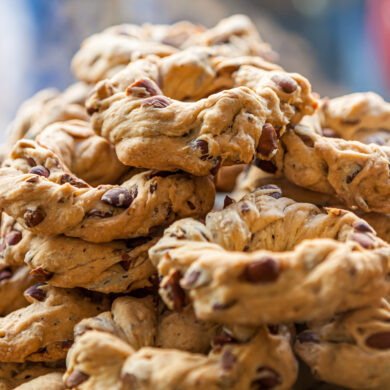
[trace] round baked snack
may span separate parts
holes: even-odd
[[[67,237],[62,235],[47,237],[39,236],[23,228],[12,218],[3,213],[3,223],[1,229],[1,248],[3,248],[4,269],[3,278],[8,280],[0,284],[0,294],[4,285],[4,294],[21,297],[18,301],[4,301],[2,305],[26,303],[22,293],[28,286],[32,284],[32,280],[39,281],[46,281],[52,286],[67,288],[81,287],[90,290],[105,293],[123,293],[144,287],[151,286],[155,269],[148,258],[148,249],[159,239],[155,235],[125,240],[116,240],[106,243],[92,243],[76,238]],[[25,263],[30,267],[31,271],[26,267],[22,267]],[[29,277],[29,271],[34,278]],[[0,302],[0,314],[2,306]]]
[[[257,156],[267,160],[277,152],[277,140],[288,124],[299,122],[303,115],[312,113],[317,104],[312,95],[308,81],[298,74],[289,74],[258,59],[244,58],[226,59],[214,56],[203,47],[194,51],[190,50],[160,61],[153,58],[134,63],[110,80],[106,80],[97,84],[86,103],[88,112],[92,115],[92,123],[94,130],[115,145],[119,160],[125,165],[174,171],[180,169],[196,175],[215,173],[220,166],[247,163]],[[174,73],[175,84],[181,88],[173,88],[173,83],[167,82]],[[184,102],[176,99],[192,100],[201,97],[198,101]],[[157,81],[164,87],[162,92],[153,80]],[[162,77],[160,70],[166,67]],[[174,91],[175,96],[170,96],[170,91]],[[172,68],[181,70],[173,73]]]
[[[201,388],[213,390],[224,388],[236,390],[247,390],[257,388],[265,388],[279,390],[291,388],[297,377],[297,363],[291,350],[290,341],[291,335],[287,327],[281,326],[272,332],[266,327],[255,329],[238,328],[233,331],[226,331],[214,340],[213,347],[208,355],[199,354],[176,350],[146,347],[135,352],[128,344],[110,334],[96,331],[87,332],[76,340],[67,357],[67,371],[64,378],[67,387],[81,390],[92,389],[128,389],[141,390],[154,389],[174,389],[193,390]]]
[[[110,311],[102,313],[95,317],[84,319],[75,327],[75,339],[87,331],[96,330],[111,333],[126,342],[136,350],[146,346],[182,350],[197,353],[207,353],[210,348],[211,341],[221,329],[219,325],[199,320],[195,316],[192,308],[189,304],[181,313],[168,310],[155,296],[149,295],[142,298],[127,296],[120,297],[114,300]]]
[[[239,175],[236,181],[236,185],[231,195],[233,199],[238,201],[244,196],[260,187],[267,185],[275,185],[280,188],[284,196],[292,199],[298,202],[305,203],[312,203],[320,207],[329,206],[342,208],[342,201],[335,196],[311,190],[297,185],[288,180],[284,177],[265,172],[253,164],[246,166],[245,170]]]
[[[300,186],[316,191],[336,196],[349,208],[358,208],[365,212],[375,212],[386,213],[390,212],[390,170],[389,166],[390,160],[390,148],[386,146],[380,146],[373,144],[368,145],[355,141],[327,137],[319,135],[310,127],[299,125],[288,130],[281,139],[279,150],[272,162],[259,160],[255,163],[262,169],[272,173],[281,171],[287,179]]]
[[[195,101],[225,89],[228,89],[249,83],[256,83],[258,78],[251,80],[254,75],[252,67],[265,71],[283,71],[281,67],[257,57],[241,56],[232,58],[219,56],[216,50],[206,47],[194,47],[176,53],[171,56],[162,58],[156,56],[152,56],[132,62],[121,71],[108,80],[101,81],[97,85],[101,86],[109,83],[118,91],[126,92],[129,86],[142,79],[150,79],[156,83],[165,96],[179,101]],[[291,96],[289,102],[299,105],[299,101],[294,93],[297,88],[292,80],[289,90],[286,86],[290,82],[282,84]],[[145,91],[142,85],[137,88],[132,89],[131,93],[142,97],[150,97],[153,91]],[[99,108],[98,104],[89,104],[87,111],[91,114]],[[293,76],[302,78],[301,87],[309,85],[307,80],[298,75]],[[99,91],[104,93],[104,88]],[[155,92],[160,92],[156,88]]]
[[[140,27],[132,25],[130,26],[123,25],[109,28],[101,33],[90,36],[83,42],[80,49],[73,58],[71,66],[74,75],[80,80],[93,84],[116,73],[133,60],[153,54],[162,57],[170,55],[178,51],[174,47],[161,43],[148,40]]]
[[[383,298],[380,302],[360,309],[339,314],[330,320],[308,324],[308,329],[297,335],[297,340],[295,344],[295,351],[310,367],[317,377],[324,381],[354,389],[368,389],[383,390],[390,389],[390,305],[387,299]]]
[[[45,128],[52,123],[60,121],[66,121],[71,119],[88,120],[88,116],[84,107],[84,103],[92,87],[80,82],[72,85],[66,89],[63,93],[59,93],[56,89],[47,89],[40,91],[21,105],[14,120],[7,128],[7,140],[9,145],[13,145],[19,140],[23,138],[33,139]]]
[[[49,149],[56,154],[70,171],[79,178],[85,181],[92,186],[97,186],[101,184],[112,184],[117,182],[129,169],[120,163],[116,155],[114,147],[105,139],[96,135],[88,122],[77,120],[70,120],[65,122],[57,122],[46,127],[36,138],[38,144]]]
[[[63,366],[64,366],[63,362],[56,362],[52,363],[48,362],[44,363],[40,362],[27,362],[23,363],[0,363],[0,390],[12,390],[17,389],[28,390],[61,390],[65,387],[59,387],[59,383],[63,383],[62,378],[62,374],[64,370]],[[53,387],[44,387],[44,383],[53,385]],[[31,385],[39,383],[42,387],[34,386]]]
[[[372,143],[380,145],[390,145],[390,103],[386,102],[382,97],[372,92],[367,92],[363,93],[355,93],[331,99],[322,99],[316,117],[320,132],[326,136],[340,137],[349,140],[356,140],[367,144]]]
[[[221,211],[208,213],[205,225],[193,219],[184,219],[173,224],[165,230],[163,238],[148,252],[162,279],[159,293],[170,308],[180,310],[188,298],[193,304],[196,316],[200,319],[224,323],[249,324],[298,322],[328,317],[338,312],[362,306],[374,302],[386,293],[389,283],[386,276],[389,270],[390,246],[376,236],[372,228],[353,213],[340,209],[330,208],[320,209],[313,204],[299,203],[283,197],[279,188],[268,184]],[[228,198],[226,204],[234,202]]]
[[[189,34],[188,39],[181,44],[180,49],[191,47],[202,46],[211,47],[218,52],[218,55],[227,56],[258,56],[268,61],[276,61],[279,57],[271,48],[269,44],[263,41],[254,25],[248,16],[241,14],[236,14],[221,20],[216,26],[208,30],[201,31],[197,34]]]
[[[29,287],[24,294],[30,305],[15,311],[0,319],[0,362],[48,361],[56,361],[64,359],[73,341],[73,328],[82,318],[93,316],[105,311],[109,307],[107,298],[100,295],[94,295],[75,289],[69,290],[55,288],[43,283]]]
[[[155,269],[149,260],[148,249],[157,242],[158,238],[153,236],[136,238],[127,240],[116,240],[105,243],[92,243],[76,238],[72,238],[64,236],[46,237],[35,236],[32,232],[28,250],[25,254],[24,261],[30,267],[32,275],[41,281],[46,281],[53,286],[67,288],[81,287],[90,290],[105,293],[126,293],[141,288],[152,286]]]
[[[155,230],[167,225],[176,219],[189,216],[200,217],[206,214],[213,206],[215,193],[214,185],[209,177],[192,177],[187,174],[158,171],[145,171],[135,175],[119,186],[107,185],[92,187],[70,172],[56,154],[32,141],[22,140],[15,145],[6,166],[0,169],[0,206],[6,213],[14,218],[25,228],[39,235],[48,236],[64,233],[68,236],[78,237],[91,242],[108,242],[114,239],[148,236]]]
[[[271,61],[277,58],[276,54],[272,51],[269,45],[262,40],[249,18],[243,15],[235,15],[219,22],[214,28],[207,30],[203,27],[185,21],[176,23],[172,25],[154,25],[146,24],[141,26],[126,24],[111,27],[98,34],[93,35],[85,40],[80,49],[75,55],[72,61],[72,70],[77,78],[88,83],[96,83],[101,80],[112,76],[134,60],[154,55],[163,58],[167,57],[185,48],[203,46],[210,47],[220,55],[229,56],[255,55]]]
[[[241,173],[237,179],[236,187],[231,195],[234,200],[239,200],[245,195],[262,186],[272,184],[277,185],[282,191],[285,197],[288,197],[298,202],[312,203],[320,207],[333,207],[342,208],[344,207],[340,199],[335,196],[306,189],[295,184],[283,177],[276,177],[275,175],[267,173],[258,168],[254,165],[250,165]],[[385,214],[372,212],[372,213],[359,212],[355,210],[358,216],[366,221],[375,231],[380,238],[390,243],[390,214]]]
[[[254,165],[249,165],[245,170],[237,179],[236,186],[231,196],[234,200],[240,200],[243,196],[264,185],[273,184],[277,185],[282,191],[285,197],[288,197],[298,202],[312,203],[318,206],[328,206],[342,208],[344,207],[340,199],[335,196],[306,189],[295,184],[283,177],[276,177],[275,175],[267,173],[258,168]],[[358,212],[355,210],[358,216],[366,221],[376,232],[379,237],[390,243],[390,214]]]

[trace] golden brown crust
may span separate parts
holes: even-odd
[[[0,241],[0,316],[4,316],[16,310],[28,305],[28,303],[23,294],[25,290],[36,282],[33,277],[29,274],[30,269],[23,264],[24,256],[29,246],[29,238],[25,235],[23,235],[21,227],[11,218],[4,213],[1,216]]]
[[[109,333],[92,330],[87,332],[77,339],[67,355],[67,370],[63,378],[65,383],[68,388],[75,388],[78,390],[90,389],[99,390],[107,389],[118,390],[124,390],[123,384],[120,378],[120,374],[122,366],[129,355],[135,352],[130,345],[113,335]]]
[[[265,327],[255,330],[245,330],[242,337],[233,331],[224,343],[216,345],[207,356],[172,349],[142,348],[136,352],[124,342],[109,334],[95,331],[87,332],[77,340],[67,356],[67,372],[64,377],[65,383],[81,390],[94,389],[113,389],[122,390],[131,388],[140,390],[181,388],[185,390],[197,389],[201,386],[208,389],[219,389],[225,386],[237,390],[248,389],[254,385],[261,386],[266,383],[272,383],[275,390],[289,389],[295,381],[297,373],[297,364],[291,351],[290,342],[291,336],[286,327],[281,326],[276,333],[272,333]]]
[[[152,54],[164,57],[175,53],[177,49],[160,43],[143,40],[126,35],[112,33],[112,28],[107,32],[103,32],[99,34],[95,34],[86,39],[83,43],[80,51],[75,54],[72,61],[72,70],[77,78],[88,83],[95,83],[113,74],[128,64],[134,59],[142,58]]]
[[[319,379],[332,383],[354,389],[378,389],[385,390],[390,388],[390,361],[389,357],[390,345],[390,304],[384,297],[380,302],[374,305],[338,315],[331,319],[326,321],[309,324],[308,330],[298,334],[295,346],[295,351],[310,367]]]
[[[256,165],[252,164],[247,166],[245,170],[241,173],[237,179],[235,188],[231,196],[238,201],[244,196],[260,187],[267,185],[276,185],[281,189],[284,196],[292,199],[298,202],[305,203],[311,203],[320,206],[329,206],[342,208],[342,201],[335,196],[315,191],[312,191],[306,188],[297,185],[282,176],[277,176],[266,172],[260,169]]]
[[[193,304],[196,315],[201,319],[220,322],[247,324],[272,323],[307,320],[328,317],[337,312],[357,307],[377,300],[388,288],[387,276],[390,247],[377,237],[370,226],[350,212],[338,209],[321,210],[312,204],[297,203],[287,198],[281,198],[280,190],[274,186],[265,186],[244,197],[241,201],[229,206],[222,211],[210,213],[206,218],[206,225],[188,218],[172,224],[165,232],[163,237],[148,253],[163,279],[160,285],[160,294],[169,307],[176,307],[178,300],[185,300],[180,296],[185,290]]]
[[[196,353],[207,353],[210,348],[211,341],[221,329],[219,325],[198,320],[195,316],[191,306],[186,306],[180,313],[167,310],[156,298],[149,295],[144,298],[136,298],[128,296],[117,298],[113,303],[110,312],[106,312],[95,317],[82,320],[75,328],[75,337],[79,337],[87,331],[97,330],[113,334],[129,344],[135,350],[148,346],[169,349],[176,349]]]
[[[23,291],[32,284],[33,278],[29,277],[29,269],[22,267],[25,263],[29,266],[36,281],[48,281],[52,286],[67,288],[80,287],[95,291],[106,293],[123,293],[151,285],[151,278],[155,270],[148,257],[148,250],[158,239],[153,236],[143,237],[127,240],[117,240],[107,243],[92,243],[80,239],[63,236],[42,237],[34,234],[23,228],[12,218],[3,213],[3,222],[1,230],[2,255],[4,259],[4,280],[0,285],[0,291],[7,295],[12,294],[16,299],[20,294],[20,299],[8,302],[4,301],[3,306],[13,302],[18,305],[24,302]]]
[[[277,139],[289,123],[296,123],[306,114],[312,113],[316,105],[307,80],[298,74],[289,74],[266,62],[248,57],[229,59],[217,57],[204,48],[188,50],[162,60],[151,58],[130,64],[128,68],[111,79],[103,81],[96,85],[87,102],[87,109],[92,115],[93,129],[114,144],[120,161],[126,165],[168,170],[184,170],[196,175],[206,175],[213,172],[220,166],[251,162],[255,155],[268,159],[276,153]],[[190,100],[204,98],[198,101],[183,103],[180,99]],[[164,94],[153,81],[159,82]]]
[[[382,97],[372,92],[367,92],[363,93],[355,93],[331,99],[322,99],[316,118],[318,122],[317,126],[324,134],[328,134],[330,128],[335,134],[335,135],[347,140],[356,140],[367,144],[372,143],[380,145],[389,145],[390,133],[390,103],[386,102]]]
[[[310,190],[306,188],[298,186],[288,180],[284,177],[278,177],[272,174],[267,173],[258,168],[254,165],[250,165],[245,170],[238,178],[235,188],[231,196],[236,200],[240,200],[245,195],[260,187],[272,184],[276,185],[281,189],[284,196],[288,197],[298,202],[311,203],[321,207],[327,206],[345,208],[340,199],[335,196]],[[368,222],[369,225],[373,227],[379,237],[390,243],[390,214],[375,213],[375,212],[368,213],[355,211],[358,216]]]
[[[150,171],[145,171],[132,177],[120,186],[104,185],[93,188],[72,174],[55,154],[32,141],[20,141],[15,145],[10,159],[0,171],[0,204],[3,210],[13,217],[24,227],[37,234],[48,236],[63,233],[69,236],[78,237],[93,242],[107,242],[115,239],[147,236],[155,229],[168,224],[178,218],[189,216],[201,217],[213,207],[215,191],[214,186],[208,177],[191,177],[187,174]]]
[[[76,290],[57,289],[46,284],[37,284],[25,290],[25,296],[31,305],[15,311],[0,319],[0,362],[48,361],[55,361],[64,359],[73,339],[73,328],[81,319],[95,315],[107,309],[108,304],[107,299],[101,296],[89,297],[83,292]]]
[[[25,290],[36,282],[33,277],[29,273],[29,268],[24,266],[20,267],[11,267],[1,262],[0,267],[0,315],[3,316],[7,315],[12,312],[28,305],[28,303],[23,294]]]
[[[72,70],[76,77],[88,83],[96,83],[101,80],[112,76],[130,63],[138,59],[153,55],[163,58],[174,54],[183,49],[202,46],[210,48],[220,55],[229,57],[246,56],[259,56],[272,62],[277,57],[268,44],[264,43],[249,18],[243,15],[235,15],[221,21],[214,28],[207,30],[204,27],[187,22],[181,22],[171,25],[153,25],[147,24],[140,26],[125,24],[111,27],[98,34],[93,35],[83,42],[81,48],[74,57],[72,63]]]
[[[128,168],[122,165],[119,161],[115,153],[114,147],[103,138],[96,135],[91,128],[89,123],[81,120],[70,120],[65,122],[57,122],[48,126],[37,136],[36,140],[38,144],[51,150],[57,155],[73,174],[93,186],[116,183],[120,177],[128,171]]]
[[[29,249],[31,238],[31,233],[25,229],[13,218],[3,212],[1,215],[0,240],[0,255],[5,264],[9,266],[16,267],[24,265],[24,256]]]
[[[184,21],[171,25],[116,25],[88,38],[73,59],[72,70],[81,81],[61,93],[45,89],[24,104],[9,129],[8,145],[0,149],[0,299],[0,390],[20,389],[51,390],[173,390],[267,389],[280,390],[323,388],[316,379],[356,389],[390,390],[388,355],[390,348],[390,307],[386,297],[389,289],[390,248],[359,215],[371,221],[381,236],[390,240],[390,105],[373,93],[355,94],[318,103],[307,79],[296,73],[288,73],[272,62],[276,56],[247,17],[235,14],[210,29]],[[247,165],[232,197],[226,196],[222,210],[213,212],[216,190],[232,191],[238,171]],[[300,330],[294,349],[314,373],[297,381],[299,368],[292,345],[296,325]],[[265,178],[251,163],[269,173]],[[68,368],[63,378],[64,357]],[[291,200],[274,184],[279,184]]]
[[[105,293],[123,293],[144,287],[151,286],[151,278],[156,272],[148,257],[148,250],[158,239],[153,237],[145,237],[128,241],[118,240],[107,243],[90,243],[77,238],[72,238],[63,236],[47,237],[41,237],[32,235],[30,242],[29,250],[25,255],[24,261],[30,268],[32,274],[45,280],[52,286],[67,288],[81,287],[90,290]]]
[[[283,137],[281,143],[283,145],[275,156],[274,163],[287,179],[300,186],[337,197],[349,208],[358,208],[366,213],[371,211],[386,213],[390,211],[389,195],[390,191],[389,165],[390,149],[385,146],[379,146],[374,144],[366,145],[360,142],[326,137],[316,134],[311,128],[300,125],[287,131]]]
[[[277,54],[273,52],[269,44],[265,43],[261,38],[256,28],[249,18],[245,15],[240,14],[236,14],[220,21],[215,27],[198,34],[191,34],[188,40],[183,43],[182,47],[187,48],[193,46],[204,46],[211,47],[218,52],[219,55],[226,56],[258,56],[263,58],[268,61],[273,61],[277,60]]]

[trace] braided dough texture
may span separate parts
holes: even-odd
[[[173,47],[156,42],[147,41],[141,37],[136,37],[121,33],[119,29],[110,28],[108,31],[93,35],[86,39],[83,43],[80,50],[76,53],[72,61],[72,70],[76,77],[85,82],[93,84],[107,77],[111,76],[120,70],[134,59],[142,58],[151,54],[163,57],[168,56],[178,51]]]
[[[236,181],[236,185],[231,195],[234,200],[239,201],[244,196],[258,188],[269,185],[274,185],[280,188],[284,196],[301,203],[311,203],[322,207],[326,206],[339,207],[341,208],[342,204],[340,200],[336,197],[331,195],[309,190],[293,183],[282,176],[277,176],[266,172],[258,168],[254,163],[246,166],[245,170],[239,175]]]
[[[382,97],[372,92],[366,92],[364,93],[356,93],[332,99],[323,99],[315,116],[318,122],[317,128],[324,129],[331,129],[338,136],[347,140],[356,140],[367,144],[372,143],[380,145],[389,145],[390,141],[390,103],[386,102]]]
[[[80,239],[63,236],[41,237],[34,234],[23,228],[12,218],[3,213],[3,219],[6,223],[2,224],[1,236],[2,240],[4,264],[4,281],[0,286],[0,292],[4,288],[4,294],[20,295],[22,302],[25,302],[22,293],[31,283],[32,279],[28,277],[29,268],[19,267],[26,263],[30,268],[33,276],[40,281],[46,281],[52,286],[67,288],[81,287],[89,290],[107,293],[123,293],[152,285],[151,279],[154,274],[155,270],[148,257],[148,250],[157,240],[156,236],[144,237],[127,240],[115,240],[111,242],[98,244],[85,241]],[[18,300],[15,304],[20,304]],[[11,290],[7,291],[12,286]]]
[[[13,312],[4,317],[0,318],[0,362],[48,361],[56,361],[65,358],[70,345],[73,339],[73,328],[81,319],[95,315],[107,309],[108,303],[106,298],[99,296],[88,297],[85,293],[77,290],[68,290],[51,287],[46,284],[37,284],[25,290],[25,296],[31,305]]]
[[[317,134],[310,128],[299,124],[293,129],[289,129],[282,138],[280,148],[274,159],[275,167],[274,171],[279,170],[290,181],[305,188],[338,197],[348,208],[357,208],[365,212],[389,213],[390,209],[389,195],[390,191],[389,165],[390,161],[390,147],[372,144],[368,145],[355,141],[349,141],[321,136]],[[258,166],[263,167],[262,161]]]
[[[67,372],[64,378],[69,388],[76,387],[81,390],[92,389],[105,389],[122,390],[127,389],[152,390],[180,388],[184,390],[197,389],[203,387],[212,390],[228,386],[232,389],[243,390],[271,383],[275,390],[290,389],[297,377],[297,363],[291,351],[290,342],[290,334],[286,328],[282,327],[278,334],[273,334],[265,327],[249,333],[249,337],[240,341],[214,347],[207,356],[172,349],[142,348],[136,352],[127,344],[110,334],[94,331],[87,332],[76,340],[67,357]]]
[[[75,328],[75,338],[90,330],[97,330],[111,333],[126,342],[136,350],[146,346],[187,351],[195,353],[208,353],[213,338],[220,329],[219,325],[199,320],[195,317],[192,307],[188,305],[181,313],[169,311],[153,297],[149,295],[143,298],[136,298],[129,296],[117,298],[112,304],[111,311],[102,313],[95,317],[82,320]]]
[[[306,362],[319,378],[325,381],[354,389],[370,389],[385,390],[390,389],[390,328],[389,324],[390,318],[390,304],[384,297],[379,303],[353,311],[338,315],[330,320],[309,324],[308,330],[298,335],[294,351]]]
[[[312,204],[298,203],[282,197],[279,189],[273,185],[267,188],[259,189],[221,211],[209,213],[206,219],[206,225],[191,219],[184,219],[173,224],[164,232],[164,236],[148,253],[163,279],[160,285],[160,294],[169,307],[179,309],[183,302],[184,289],[192,302],[197,317],[216,322],[248,324],[296,322],[329,317],[335,313],[371,303],[380,298],[388,289],[389,246],[377,237],[369,225],[350,212],[338,209],[321,210]]]
[[[344,208],[342,201],[338,198],[331,195],[309,190],[305,188],[296,185],[285,178],[276,176],[265,172],[253,165],[249,165],[245,170],[237,179],[236,186],[233,192],[232,196],[235,200],[239,200],[245,195],[260,187],[272,184],[276,185],[281,189],[284,196],[292,199],[298,202],[308,203],[312,203],[320,207],[328,206],[335,207]],[[390,243],[390,214],[375,213],[375,212],[370,213],[358,212],[354,210],[360,218],[364,219],[376,232],[379,237]]]
[[[196,175],[206,175],[215,171],[222,165],[229,165],[250,162],[256,154],[267,159],[276,154],[278,133],[282,135],[287,124],[299,122],[303,115],[312,113],[317,104],[312,97],[308,80],[297,74],[288,74],[279,70],[269,70],[266,64],[245,57],[226,61],[211,54],[204,48],[194,51],[185,51],[164,60],[141,60],[132,64],[111,80],[105,80],[96,85],[87,102],[87,108],[92,117],[93,129],[115,145],[119,160],[125,165],[168,170],[183,170]],[[170,80],[175,73],[175,84],[182,87],[172,89],[178,97],[187,99],[212,94],[206,98],[192,102],[184,102],[163,96],[161,90],[153,81],[157,81],[164,86],[173,86],[164,79]],[[160,75],[160,68],[164,69],[166,64],[165,77]],[[172,68],[181,70],[173,73]],[[223,91],[214,94],[222,87]]]
[[[257,57],[242,56],[230,58],[219,56],[216,50],[206,47],[194,47],[176,53],[171,56],[162,58],[156,56],[152,56],[132,62],[110,79],[101,81],[96,85],[112,85],[116,90],[124,92],[130,85],[139,80],[146,78],[154,81],[168,98],[183,101],[195,101],[222,90],[232,88],[241,80],[241,84],[248,79],[246,66],[251,66],[266,71],[282,71],[281,67]],[[298,103],[293,89],[297,87],[290,79],[290,85],[285,84],[296,103]],[[245,80],[235,76],[235,72],[243,67],[240,73]],[[89,112],[99,107],[89,104],[87,108]],[[102,96],[103,89],[96,88]],[[138,90],[139,96],[143,90]]]
[[[14,218],[25,228],[37,234],[48,236],[64,233],[69,236],[79,237],[92,242],[108,242],[114,239],[148,236],[152,231],[170,223],[175,219],[190,216],[199,217],[206,214],[213,206],[215,193],[214,185],[208,177],[192,177],[181,173],[171,174],[164,172],[146,171],[135,175],[120,186],[103,185],[93,188],[69,172],[66,167],[54,153],[32,141],[18,141],[13,150],[8,165],[0,169],[0,206],[6,213]]]
[[[5,265],[16,267],[24,266],[24,257],[30,248],[32,235],[29,231],[25,229],[13,218],[3,212],[1,215],[0,240],[1,258]]]
[[[125,24],[108,28],[101,33],[93,35],[83,42],[81,48],[75,55],[72,61],[72,70],[77,78],[88,83],[96,83],[101,80],[112,76],[133,61],[153,54],[163,58],[171,55],[182,49],[190,47],[205,46],[213,48],[220,55],[227,56],[258,55],[269,60],[275,60],[276,56],[268,44],[264,43],[249,18],[243,15],[235,15],[220,22],[213,28],[207,31],[204,27],[186,22],[180,22],[173,25],[153,25],[147,24],[140,26]]]
[[[117,158],[114,148],[108,141],[103,138],[96,135],[91,128],[88,122],[77,120],[70,120],[65,122],[57,122],[47,127],[37,136],[36,140],[38,144],[49,149],[59,157],[72,173],[92,186],[116,183],[129,169],[122,165]]]
[[[52,237],[44,237],[34,236],[30,242],[31,246],[25,257],[26,264],[32,269],[31,273],[39,276],[53,286],[67,288],[81,287],[94,291],[105,293],[123,293],[151,285],[151,279],[154,274],[155,270],[148,257],[148,250],[158,239],[151,237],[144,240],[122,241],[113,241],[109,243],[91,243],[75,238],[70,238],[62,236]]]

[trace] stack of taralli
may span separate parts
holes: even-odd
[[[72,70],[79,81],[62,93],[44,89],[22,105],[9,129],[0,170],[1,247],[0,292],[0,389],[79,390],[304,390],[344,388],[390,390],[390,307],[387,298],[390,286],[390,199],[390,105],[374,94],[358,94],[331,100],[315,98],[307,79],[296,73],[288,73],[275,63],[277,56],[261,38],[247,16],[235,15],[208,29],[185,21],[172,25],[114,26],[87,39],[72,60]],[[225,197],[223,208],[216,206],[216,190],[234,191]]]

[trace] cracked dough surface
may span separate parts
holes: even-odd
[[[288,130],[284,135],[281,141],[281,146],[273,161],[279,170],[289,180],[298,185],[314,191],[337,196],[349,208],[356,207],[365,212],[375,212],[388,213],[390,209],[389,196],[390,190],[389,165],[390,147],[371,144],[367,145],[359,142],[326,137],[316,134],[310,127],[299,125],[292,129]]]
[[[314,124],[319,134],[326,134],[329,129],[336,133],[332,136],[337,136],[347,140],[356,140],[367,144],[372,143],[380,145],[389,145],[390,141],[390,103],[386,102],[382,97],[372,92],[366,92],[362,93],[355,93],[331,99],[322,99],[320,104],[319,109],[314,117],[305,119]]]
[[[348,211],[330,208],[322,210],[311,204],[297,203],[290,199],[282,197],[280,190],[275,186],[265,186],[244,197],[241,201],[230,205],[221,211],[209,213],[206,219],[206,225],[192,219],[178,221],[165,230],[163,238],[148,252],[163,279],[160,284],[160,294],[170,308],[180,307],[186,296],[193,304],[196,315],[201,319],[220,322],[247,324],[297,322],[329,317],[335,313],[375,302],[388,288],[387,274],[389,264],[390,246],[375,236],[375,232],[367,223]]]
[[[123,340],[136,350],[146,346],[181,350],[198,353],[207,353],[210,348],[211,341],[217,332],[221,330],[221,326],[216,324],[198,320],[195,316],[191,306],[187,306],[180,312],[171,312],[158,302],[155,297],[149,296],[138,298],[127,296],[118,298],[113,303],[110,312],[104,312],[95,317],[82,320],[75,328],[76,337],[92,329],[111,333]]]
[[[310,367],[317,377],[325,381],[353,389],[368,389],[385,390],[390,389],[390,361],[389,357],[390,349],[390,307],[388,299],[384,298],[379,302],[373,305],[338,315],[327,321],[308,323],[308,330],[298,334],[295,346],[295,351]]]
[[[306,189],[291,182],[284,177],[279,177],[265,172],[258,168],[254,165],[250,165],[239,175],[236,181],[236,186],[231,196],[236,200],[240,200],[245,195],[262,186],[272,184],[276,185],[280,187],[284,196],[288,197],[298,202],[312,203],[318,206],[327,206],[345,208],[340,199],[335,196]],[[369,213],[354,211],[360,218],[364,219],[369,225],[373,227],[379,237],[390,243],[390,214],[377,213],[373,212]]]
[[[93,242],[107,242],[114,239],[139,237],[148,235],[155,229],[168,224],[178,218],[190,216],[201,217],[211,209],[214,202],[215,188],[209,177],[192,177],[187,174],[150,171],[145,171],[135,175],[119,186],[105,185],[92,187],[72,174],[54,153],[32,141],[22,140],[15,145],[6,167],[0,168],[0,207],[8,214],[13,217],[24,227],[37,234],[48,236],[64,233],[69,236],[77,237]]]
[[[291,351],[290,343],[291,335],[286,327],[282,326],[273,334],[265,327],[257,329],[237,329],[230,334],[233,340],[221,345],[215,345],[208,355],[204,355],[171,349],[164,349],[148,347],[135,351],[127,344],[110,334],[91,330],[78,338],[67,357],[67,371],[64,377],[65,383],[75,385],[79,390],[109,388],[114,390],[137,389],[170,389],[179,387],[186,390],[197,389],[201,386],[208,389],[218,389],[228,386],[232,389],[242,390],[272,382],[275,390],[290,389],[296,378],[297,372],[297,363]]]
[[[255,27],[248,17],[244,15],[234,15],[219,22],[215,27],[208,30],[202,26],[193,24],[189,22],[179,22],[172,25],[155,25],[145,24],[141,26],[126,24],[111,27],[98,34],[93,35],[85,40],[80,49],[75,55],[72,61],[72,70],[77,78],[88,83],[95,83],[113,75],[130,63],[138,59],[153,55],[164,58],[172,55],[185,48],[203,46],[211,48],[223,56],[233,56],[248,55],[260,56],[268,60],[275,60],[276,56],[267,43],[263,42]]]
[[[73,339],[73,328],[81,319],[95,315],[107,309],[108,304],[107,298],[90,296],[80,291],[54,288],[42,283],[28,288],[25,292],[25,296],[30,305],[12,312],[0,319],[0,362],[46,361],[57,361],[65,358],[66,354]]]
[[[280,68],[247,57],[230,60],[214,56],[204,48],[182,52],[165,60],[148,59],[130,64],[128,68],[110,80],[104,80],[96,85],[87,102],[87,108],[92,117],[92,125],[95,131],[115,145],[119,160],[125,165],[170,170],[183,170],[196,175],[206,175],[222,166],[249,162],[257,155],[267,159],[273,156],[277,149],[277,140],[289,123],[298,123],[303,115],[312,113],[317,104],[312,95],[310,85],[306,79],[297,74],[283,72]],[[174,73],[178,88],[166,89],[171,85],[170,80]],[[189,99],[202,97],[201,100],[184,102],[179,99]],[[166,76],[161,76],[160,68],[164,70]],[[156,85],[155,81],[162,85],[163,91]],[[176,96],[170,96],[171,89]]]
[[[49,149],[57,155],[73,174],[93,186],[97,186],[101,184],[115,184],[129,169],[121,164],[117,157],[113,146],[105,139],[96,135],[88,122],[77,120],[70,120],[65,122],[57,122],[47,127],[37,136],[36,140],[40,145]]]

